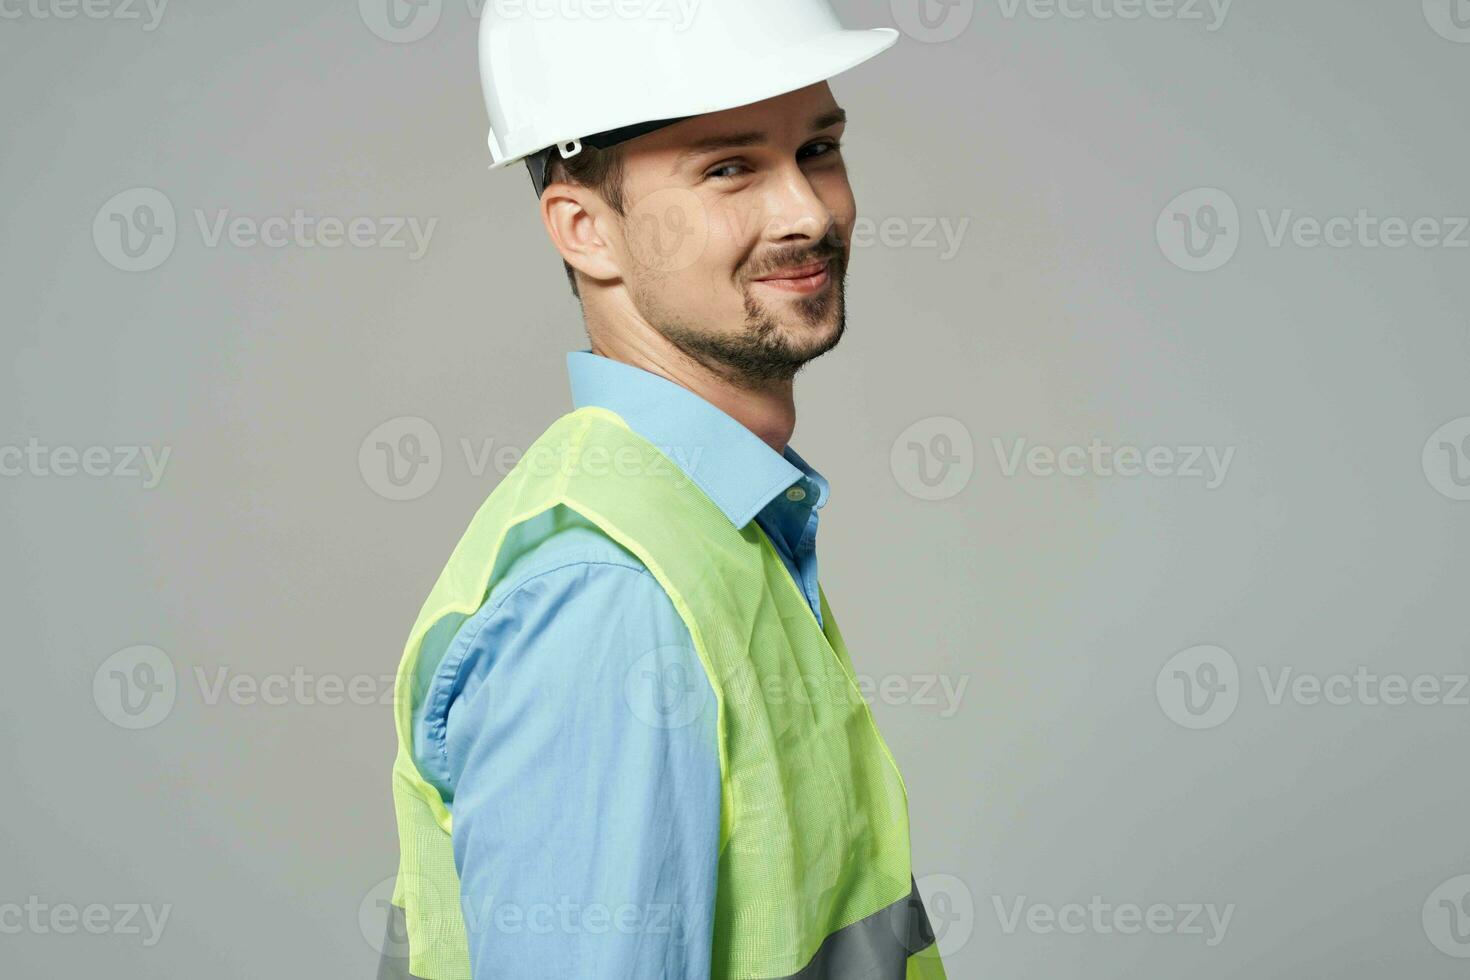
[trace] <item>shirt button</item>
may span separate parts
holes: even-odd
[[[800,502],[805,498],[806,492],[801,488],[797,486],[793,486],[786,491],[786,498],[793,502]]]

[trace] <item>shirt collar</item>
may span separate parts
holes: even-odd
[[[619,415],[633,431],[663,451],[721,510],[737,528],[743,528],[776,497],[801,480],[809,479],[818,497],[810,504],[819,508],[825,503],[829,492],[827,481],[789,446],[780,454],[738,421],[688,389],[660,375],[584,350],[567,353],[567,367],[574,408],[597,406]]]

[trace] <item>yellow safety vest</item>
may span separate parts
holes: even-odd
[[[641,560],[668,595],[686,626],[716,698],[721,785],[721,821],[711,980],[946,980],[932,930],[912,875],[906,787],[863,699],[836,620],[819,588],[822,628],[758,522],[739,528],[670,460],[606,408],[584,407],[561,417],[538,439],[477,512],[431,592],[410,634],[397,675],[395,713],[398,744],[392,784],[400,841],[400,865],[391,905],[408,934],[408,973],[423,980],[471,980],[467,926],[494,928],[460,889],[452,850],[450,810],[413,763],[411,721],[425,687],[461,623],[479,609],[495,582],[496,558],[510,528],[558,505],[567,505]]]

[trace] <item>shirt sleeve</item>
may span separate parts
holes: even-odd
[[[474,980],[596,978],[600,980],[708,980],[721,816],[715,700],[686,628],[661,586],[638,560],[605,538],[606,552],[543,563],[491,598],[453,646],[456,661],[435,680],[448,686],[438,750],[453,817],[453,841]]]

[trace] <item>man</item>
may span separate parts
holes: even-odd
[[[839,146],[846,120],[825,79],[888,47],[893,31],[842,31],[825,0],[708,0],[703,27],[669,34],[571,21],[511,22],[486,7],[481,44],[496,166],[526,158],[546,228],[581,302],[591,347],[567,356],[574,410],[551,426],[487,500],[456,549],[414,627],[399,671],[394,789],[402,854],[389,931],[406,935],[407,956],[385,956],[380,977],[717,980],[945,978],[910,868],[906,790],[857,687],[848,653],[818,582],[814,534],[829,484],[788,445],[795,426],[793,379],[802,366],[836,346],[846,326],[843,288],[856,209]],[[743,85],[724,82],[721,61],[773,69]],[[611,80],[604,48],[639,78]],[[520,61],[555,51],[560,71]]]

